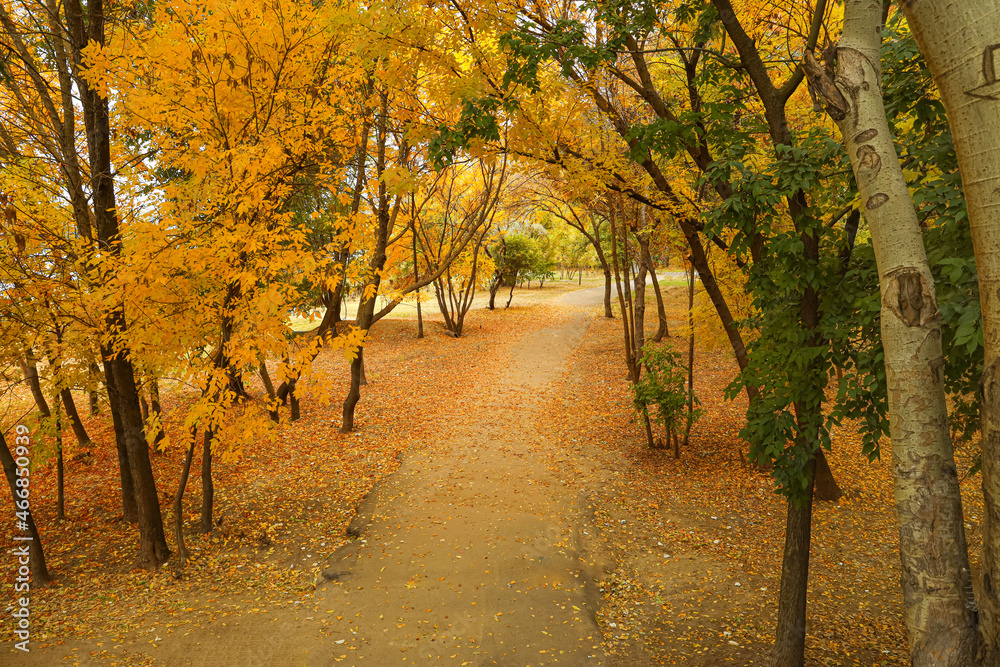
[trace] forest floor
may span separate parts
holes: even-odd
[[[473,310],[461,339],[446,337],[440,324],[429,320],[426,339],[414,338],[415,321],[393,320],[376,324],[366,351],[367,378],[353,435],[339,435],[339,401],[320,401],[324,393],[337,397],[345,390],[347,365],[342,356],[321,355],[316,376],[333,378],[327,387],[317,381],[297,423],[282,422],[274,439],[220,454],[216,468],[216,528],[210,536],[197,532],[201,488],[194,470],[185,501],[188,546],[194,555],[182,572],[174,561],[154,573],[130,569],[138,536],[120,517],[112,430],[101,415],[86,422],[96,446],[87,454],[67,445],[67,520],[54,519],[54,467],[44,462],[34,471],[32,493],[55,585],[32,593],[32,653],[13,651],[10,607],[0,627],[0,664],[25,665],[478,665],[765,665],[772,636],[784,529],[784,503],[773,494],[770,478],[741,464],[739,432],[745,404],[722,399],[736,368],[709,316],[697,328],[695,387],[705,411],[680,459],[647,448],[632,415],[621,347],[621,321],[601,318],[599,280],[587,289],[564,281],[517,293],[510,310]],[[816,505],[807,644],[808,665],[908,665],[898,589],[899,570],[889,460],[868,463],[851,428],[835,432],[830,464],[846,496],[840,502]],[[176,443],[152,458],[167,526],[183,453]],[[179,387],[164,387],[166,426],[172,441],[179,444],[183,428],[171,415],[193,397]],[[673,333],[686,318],[686,290],[670,287],[665,294]],[[974,554],[980,504],[972,481],[963,482]],[[3,590],[12,590],[13,566],[2,565]],[[0,550],[10,562],[11,537],[0,534]],[[0,511],[13,512],[6,498]]]

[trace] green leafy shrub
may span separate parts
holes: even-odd
[[[658,427],[662,427],[665,437],[664,441],[654,441],[651,431],[647,427],[647,436],[651,446],[666,448],[673,442],[675,456],[679,455],[679,434],[687,414],[687,406],[690,399],[692,405],[691,418],[692,423],[702,414],[697,397],[690,393],[685,381],[688,369],[683,363],[680,354],[668,345],[651,342],[644,344],[641,362],[645,368],[645,372],[639,381],[632,385],[634,408],[648,421],[652,407]]]

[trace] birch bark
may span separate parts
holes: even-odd
[[[827,102],[827,110],[840,127],[856,178],[877,261],[882,299],[881,322],[889,405],[905,614],[913,667],[955,667],[974,665],[979,641],[960,494],[949,430],[942,371],[941,324],[933,283],[915,210],[889,133],[881,91],[880,48],[881,4],[866,0],[849,0],[845,5],[844,29],[837,53],[837,72],[833,82],[810,54],[804,65],[814,91]]]
[[[995,0],[934,1],[908,0],[901,5],[917,43],[929,66],[947,113],[958,159],[968,212],[977,268],[983,321],[985,356],[984,372],[980,382],[982,429],[982,478],[985,506],[979,599],[983,642],[982,664],[996,665],[1000,659],[1000,79],[1000,7]]]

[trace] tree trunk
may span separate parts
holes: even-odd
[[[652,449],[656,448],[656,445],[652,431],[651,421],[648,412],[648,406],[643,406],[642,412],[645,432],[647,439],[647,446]]]
[[[612,265],[614,273],[614,281],[617,293],[622,319],[622,328],[624,339],[625,358],[629,379],[633,381],[637,379],[635,369],[636,365],[633,353],[634,347],[632,340],[632,308],[631,295],[628,288],[627,275],[624,279],[626,290],[622,289],[623,279],[619,260],[618,239],[615,210],[616,202],[609,195],[608,199],[609,219],[611,238]]]
[[[645,248],[646,262],[653,285],[657,304],[658,322],[659,324],[658,329],[652,340],[656,342],[660,342],[664,336],[669,336],[665,308],[661,291],[649,251],[647,242],[647,247]]]
[[[417,245],[417,235],[415,229],[415,219],[411,226],[413,228],[412,235],[412,247],[414,267],[414,284],[418,283],[419,279]],[[417,338],[421,340],[424,336],[420,297],[420,289],[416,289],[416,305],[417,315],[418,333]]]
[[[30,349],[26,354],[25,360],[22,364],[22,371],[25,377],[25,381],[29,388],[39,412],[43,418],[49,418],[51,413],[40,384],[40,379],[38,374],[36,361]]]
[[[804,499],[788,500],[785,538],[779,598],[777,627],[772,657],[772,667],[800,667],[804,664],[806,611],[811,533],[812,499],[813,483],[810,478]]]
[[[954,667],[973,664],[979,641],[969,567],[960,492],[950,437],[942,373],[941,320],[917,218],[887,126],[881,92],[879,27],[882,7],[864,0],[850,0],[845,7],[844,31],[838,50],[836,89],[831,86],[821,66],[808,56],[805,67],[814,88],[825,100],[844,137],[865,211],[878,266],[882,298],[881,323],[888,393],[905,610],[912,665]],[[903,3],[910,15],[918,5],[924,19],[933,12],[936,38],[946,42],[953,37],[971,49],[977,40],[951,18],[965,13],[966,3],[937,3],[943,13],[936,14],[927,2]],[[984,423],[983,472],[986,486],[989,431]],[[990,560],[984,559],[984,589],[989,590]],[[991,288],[979,278],[985,305]],[[991,495],[986,489],[988,527]],[[987,603],[983,619],[990,617]]]
[[[946,110],[959,164],[975,254],[983,323],[985,363],[981,387],[982,451],[982,480],[985,504],[981,566],[982,582],[979,598],[983,644],[983,664],[991,665],[1000,662],[1000,395],[998,381],[1000,374],[1000,259],[996,250],[998,241],[997,212],[1000,208],[1000,22],[1000,13],[994,0],[939,1],[911,0],[900,5],[937,85]],[[948,519],[962,525],[961,515],[950,514]],[[962,637],[970,633],[963,628]]]
[[[60,395],[66,414],[69,419],[71,426],[79,445],[86,448],[90,447],[92,443],[81,419],[73,398],[72,391],[68,388],[60,390]]]
[[[27,544],[31,580],[30,584],[34,586],[47,586],[51,581],[45,560],[42,541],[31,511],[31,497],[21,498],[18,493],[20,489],[17,484],[18,477],[16,461],[9,448],[2,431],[0,431],[0,459],[12,496],[15,512],[27,511],[25,522],[28,530],[23,530],[27,535],[15,538],[16,544],[14,550],[15,554]],[[19,426],[15,432],[15,452],[20,456],[27,456],[28,432],[26,428]],[[17,448],[25,446],[25,454],[20,453]]]
[[[645,260],[648,248],[648,239],[642,231],[637,237],[640,248],[640,257],[637,270],[634,277],[634,316],[633,321],[634,331],[633,335],[634,349],[634,354],[636,361],[636,380],[641,374],[642,368],[641,361],[645,342],[644,319],[646,307],[645,290],[645,281],[647,273],[647,266]]]
[[[693,403],[694,399],[693,380],[693,370],[695,347],[694,325],[693,312],[695,288],[694,266],[689,266],[687,270],[688,278],[688,323],[689,327],[688,344],[688,367],[687,390],[687,412],[683,446],[687,449],[693,421]]]
[[[335,290],[332,291],[331,305],[328,307],[331,311],[331,318],[334,325],[339,322],[343,321],[343,311],[346,310],[344,295],[346,288],[346,280],[342,280]]]
[[[625,301],[629,316],[622,319],[629,327],[627,339],[628,343],[627,364],[629,372],[629,377],[632,382],[638,382],[641,373],[640,356],[636,354],[636,349],[642,349],[637,346],[635,336],[637,329],[635,324],[636,312],[636,302],[633,290],[633,280],[631,255],[628,242],[628,229],[624,224],[624,211],[621,237],[622,251],[624,262],[621,267],[623,274],[621,278],[623,284]]]
[[[211,429],[206,429],[204,435],[201,475],[203,492],[200,522],[200,528],[203,533],[212,533],[213,524],[214,486],[212,476],[212,444],[213,434]]]
[[[280,420],[277,408],[278,403],[275,390],[267,369],[266,363],[262,358],[259,365],[259,372],[270,402],[268,410],[270,418],[274,423],[279,423]]]
[[[182,468],[182,472],[173,504],[175,542],[177,546],[178,570],[183,569],[189,555],[184,541],[183,530],[184,519],[183,514],[183,497],[189,477],[196,442],[197,430],[192,428],[190,440]]]
[[[836,502],[844,495],[838,485],[822,448],[816,449],[816,463],[815,476],[814,499],[819,501],[830,502]]]
[[[614,318],[612,307],[612,277],[610,269],[606,268],[604,272],[605,278],[604,310],[604,318]]]
[[[611,268],[601,247],[599,231],[595,230],[595,240],[592,244],[600,262],[605,278],[604,309],[604,317],[609,318],[613,318],[612,303],[612,273]]]
[[[150,411],[156,418],[157,430],[154,436],[153,449],[157,450],[166,436],[162,421],[162,409],[159,392],[158,381],[155,377],[151,377],[149,385],[150,403]]]
[[[139,519],[138,505],[137,504],[125,436],[125,432],[119,407],[118,393],[114,380],[111,364],[106,357],[112,353],[102,346],[101,350],[104,360],[104,373],[110,409],[115,436],[121,483],[121,492],[124,520],[130,523],[137,523]]]
[[[508,300],[506,304],[505,308],[509,308],[510,305],[513,297],[513,294],[515,286],[515,282],[512,282],[510,287],[510,291]]]
[[[153,569],[169,557],[165,539],[157,492],[148,453],[130,356],[131,352],[127,345],[113,351],[104,348],[106,381],[110,395],[113,384],[118,398],[112,404],[120,415],[120,422],[116,428],[123,436],[138,515],[140,546],[137,565]],[[100,95],[83,76],[80,68],[74,67],[78,92],[85,123],[91,182],[91,197],[98,244],[102,251],[118,257],[122,251],[122,237],[117,212],[111,157],[111,134],[108,99]],[[81,50],[93,43],[104,46],[106,19],[103,4],[88,3],[85,23],[81,5],[76,1],[64,4],[74,63],[82,61]],[[103,315],[107,330],[118,337],[128,332],[122,299],[115,299]]]
[[[170,553],[166,543],[158,495],[149,457],[149,450],[143,431],[144,425],[139,406],[132,365],[128,359],[120,356],[106,363],[111,364],[118,396],[118,407],[121,412],[123,429],[137,508],[140,539],[140,552],[137,557],[137,566],[149,569],[155,568],[169,558]]]
[[[90,416],[97,416],[100,412],[99,397],[97,388],[89,390],[88,395]],[[101,369],[95,362],[91,362],[89,366],[89,370],[91,378],[91,382],[98,383],[101,373]]]
[[[416,305],[417,313],[418,333],[417,338],[420,339],[424,338],[424,328],[422,319],[422,315],[420,299],[420,292],[421,291],[417,290]],[[492,308],[492,301],[493,293],[491,293],[491,310]]]
[[[289,396],[290,404],[290,421],[294,422],[300,419],[300,402],[296,390],[296,381],[292,381],[290,384]]]
[[[61,521],[65,520],[65,496],[63,444],[61,411],[59,407],[59,395],[53,396],[53,403],[56,407],[55,422],[55,441],[56,457],[57,479],[57,518]]]
[[[705,290],[713,304],[727,335],[737,362],[741,370],[745,369],[748,364],[747,351],[738,326],[713,274],[703,246],[697,232],[687,220],[680,219],[678,222],[691,250],[691,261]],[[758,394],[756,386],[746,385],[747,398],[752,402]]]
[[[494,283],[490,285],[490,297],[488,305],[488,310],[495,310],[495,299],[496,295],[499,290],[500,286],[500,281],[498,278]]]
[[[353,431],[354,425],[354,414],[356,405],[360,398],[361,372],[363,352],[363,348],[358,350],[358,354],[351,364],[351,385],[343,407],[343,423],[340,433],[349,433]]]

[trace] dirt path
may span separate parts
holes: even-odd
[[[462,414],[448,439],[406,457],[399,471],[376,489],[351,527],[363,536],[345,549],[326,573],[345,582],[320,592],[321,605],[337,613],[340,621],[331,626],[332,635],[348,639],[334,654],[356,664],[603,665],[599,631],[594,618],[600,597],[592,582],[599,564],[588,550],[590,512],[585,498],[572,496],[546,472],[545,444],[535,431],[536,405],[549,399],[550,383],[561,373],[567,356],[581,340],[590,319],[576,313],[516,346],[500,377],[484,377],[470,384]]]
[[[495,372],[472,378],[450,406],[435,405],[429,417],[450,425],[436,430],[449,435],[405,454],[398,471],[378,484],[364,501],[348,531],[359,536],[328,559],[313,597],[281,608],[265,605],[220,622],[195,626],[180,634],[150,633],[154,649],[133,644],[118,655],[146,653],[156,665],[241,666],[350,664],[362,666],[415,665],[607,665],[595,616],[602,598],[595,582],[610,565],[603,560],[587,497],[567,488],[546,466],[558,445],[539,434],[539,421],[557,400],[553,387],[565,372],[567,359],[583,338],[594,317],[576,306],[600,302],[604,289],[584,290],[564,295],[562,307],[544,311],[555,316],[547,326],[489,353],[496,354]]]

